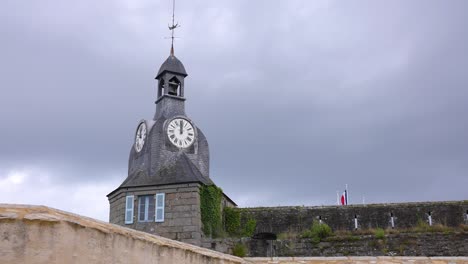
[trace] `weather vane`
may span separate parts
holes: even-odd
[[[171,56],[174,56],[174,46],[173,48],[174,42],[174,29],[180,27],[179,23],[176,23],[174,24],[175,5],[175,0],[173,0],[173,6],[172,21],[172,25],[168,25],[169,30],[171,30]]]

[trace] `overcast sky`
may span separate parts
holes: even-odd
[[[175,54],[184,64],[189,75],[186,79],[186,114],[204,131],[210,145],[212,179],[240,206],[315,205],[331,205],[336,203],[336,192],[349,185],[350,203],[371,203],[468,199],[468,21],[466,15],[468,1],[247,1],[232,0],[200,1],[177,0],[176,19],[182,26],[176,33]],[[22,1],[6,0],[0,6],[0,203],[41,204],[108,221],[108,202],[106,196],[126,179],[128,156],[139,119],[152,119],[155,110],[156,84],[154,78],[159,67],[169,54],[170,45],[168,25],[171,15],[171,1],[141,0]]]

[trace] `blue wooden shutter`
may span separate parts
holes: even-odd
[[[157,194],[156,195],[156,199],[155,214],[156,214],[155,218],[155,222],[164,222],[164,215],[165,197],[165,193],[159,193]]]
[[[131,224],[133,223],[134,207],[134,196],[132,195],[128,195],[130,196],[126,196],[126,202],[125,219],[125,224]]]

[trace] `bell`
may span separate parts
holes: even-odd
[[[179,84],[175,82],[169,82],[169,87],[168,94],[171,95],[177,96],[178,94],[178,92]]]

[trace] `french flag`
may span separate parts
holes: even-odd
[[[347,191],[346,188],[342,195],[340,201],[341,201],[341,205],[348,205],[348,198]]]

